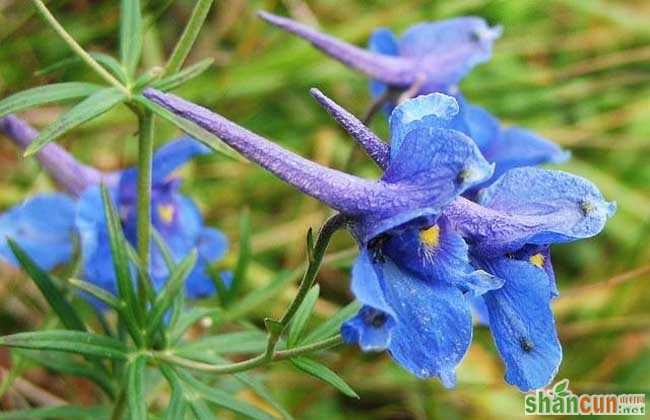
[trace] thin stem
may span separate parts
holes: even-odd
[[[114,77],[103,67],[92,58],[72,37],[63,27],[50,12],[41,0],[31,0],[43,17],[76,54],[94,70],[106,81],[117,88],[124,93],[130,98],[132,93]]]
[[[276,352],[270,360],[266,357],[266,353],[263,353],[250,359],[240,362],[230,364],[216,365],[209,364],[188,359],[165,352],[158,353],[156,356],[159,360],[168,362],[176,365],[195,370],[220,374],[234,373],[249,370],[266,364],[270,362],[284,360],[301,355],[331,348],[344,343],[340,334],[328,339],[307,345]]]
[[[176,73],[180,70],[186,59],[204,23],[213,0],[198,0],[194,8],[191,16],[180,38],[166,64],[162,76],[165,77]]]
[[[137,242],[138,256],[141,264],[144,270],[148,271],[150,266],[151,244],[151,200],[152,178],[153,136],[154,127],[153,114],[149,111],[143,110],[139,117],[139,142],[138,165],[138,178],[137,219]],[[145,312],[148,299],[148,280],[144,272],[138,276],[138,284],[139,300]]]
[[[122,387],[119,393],[112,412],[111,416],[111,420],[121,420],[126,404],[126,396],[125,387]]]

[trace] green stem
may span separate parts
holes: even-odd
[[[144,109],[138,117],[139,121],[138,181],[137,186],[138,195],[137,202],[137,242],[138,256],[145,273],[140,273],[138,277],[138,283],[139,301],[145,314],[148,298],[148,290],[150,286],[145,274],[149,270],[151,254],[151,211],[152,167],[154,128],[153,113]]]
[[[120,391],[117,399],[114,406],[113,411],[111,415],[111,420],[121,420],[126,404],[126,397],[125,386]]]
[[[114,77],[85,51],[63,27],[50,12],[41,0],[32,0],[37,9],[42,16],[79,57],[98,73],[98,75],[110,84],[114,86],[124,93],[130,98],[132,93]]]
[[[213,0],[198,0],[194,8],[191,16],[189,20],[166,65],[161,78],[177,73],[183,65],[204,23]]]
[[[343,342],[340,334],[328,339],[307,345],[281,351],[276,351],[270,361],[267,357],[266,352],[245,361],[230,364],[218,365],[214,365],[196,361],[177,356],[169,353],[158,353],[156,356],[157,359],[190,369],[220,374],[234,373],[249,370],[266,364],[273,361],[280,361],[321,350],[328,349],[339,345]]]

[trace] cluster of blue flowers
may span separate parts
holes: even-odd
[[[568,173],[534,167],[539,164],[564,162],[569,156],[562,148],[518,126],[505,128],[488,111],[467,102],[458,89],[458,82],[476,65],[488,60],[501,28],[492,28],[476,16],[419,24],[408,30],[399,40],[385,28],[372,35],[369,50],[358,48],[285,18],[261,12],[262,19],[306,39],[328,55],[371,77],[371,92],[389,116],[390,142],[386,144],[350,113],[314,88],[312,95],[385,172],[379,180],[366,179],[328,168],[299,156],[206,109],[172,95],[147,88],[145,97],[206,129],[273,174],[344,215],[350,231],[358,241],[360,253],[352,269],[351,290],[364,307],[342,327],[343,338],[367,351],[388,351],[397,362],[420,378],[438,377],[447,388],[456,384],[455,372],[472,340],[472,308],[489,328],[506,367],[505,380],[525,392],[547,385],[556,374],[563,356],[550,304],[558,293],[550,257],[549,246],[598,235],[615,209],[591,182]],[[70,257],[69,233],[76,230],[81,236],[88,277],[110,289],[115,280],[106,277],[111,270],[101,256],[108,252],[96,188],[97,178],[112,184],[128,236],[133,240],[134,169],[115,175],[93,174],[77,201],[59,195],[36,199],[0,218],[0,232],[22,238],[21,244],[36,255],[44,243],[49,251],[58,240],[68,244],[59,257],[47,261],[49,267]],[[171,170],[202,150],[188,139],[163,147],[155,161],[154,225],[172,245],[177,258],[194,246],[203,251],[204,262],[218,258],[225,248],[225,240],[213,230],[203,228],[196,207],[177,192],[178,183],[168,177]],[[61,228],[27,235],[14,220],[32,220],[40,200],[50,200],[62,209]],[[188,289],[197,293],[209,293],[199,268]],[[153,271],[162,266],[154,258]],[[33,246],[28,240],[39,238]]]
[[[38,153],[37,158],[64,192],[38,195],[0,215],[0,255],[16,266],[16,261],[4,237],[13,238],[42,269],[49,270],[60,264],[70,261],[73,256],[75,236],[78,237],[83,259],[83,278],[116,294],[116,281],[99,185],[103,183],[107,186],[120,214],[125,234],[130,243],[136,244],[136,189],[137,171],[133,167],[117,173],[105,173],[81,164],[59,146],[51,143]],[[220,231],[204,226],[201,214],[193,201],[179,192],[181,179],[171,176],[175,170],[194,156],[207,153],[208,149],[193,139],[183,138],[168,143],[155,153],[153,163],[152,209],[153,213],[152,224],[169,247],[175,260],[180,261],[193,249],[198,249],[199,261],[185,284],[188,297],[196,298],[210,295],[217,289],[206,271],[207,266],[223,257],[228,247],[227,238]],[[39,133],[14,115],[0,119],[0,130],[20,147],[25,149]],[[169,275],[160,248],[153,247],[150,272],[155,287],[160,288]],[[230,273],[224,272],[220,281],[229,282]],[[100,307],[100,303],[93,299],[92,303]]]

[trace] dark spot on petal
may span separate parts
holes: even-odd
[[[370,252],[372,258],[374,263],[381,263],[385,262],[383,251],[382,249],[385,243],[389,239],[388,235],[382,235],[375,238],[370,241],[367,247]]]
[[[383,326],[386,322],[387,318],[386,314],[380,311],[373,309],[368,309],[363,315],[365,323],[375,328],[379,328]]]
[[[473,42],[478,43],[481,39],[481,35],[476,31],[472,31],[470,34],[470,40]]]
[[[520,345],[522,350],[527,353],[529,353],[533,351],[534,347],[534,345],[531,340],[526,337],[521,337],[519,341],[520,341]]]

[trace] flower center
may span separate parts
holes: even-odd
[[[538,253],[531,256],[530,255],[529,261],[534,265],[540,268],[542,268],[544,264],[545,260],[544,256],[540,253]]]
[[[422,243],[426,246],[436,248],[439,244],[440,230],[437,224],[430,227],[430,228],[420,231],[419,236]]]
[[[173,220],[175,210],[173,206],[171,205],[159,205],[157,209],[159,217],[163,222],[168,224],[172,222]]]

